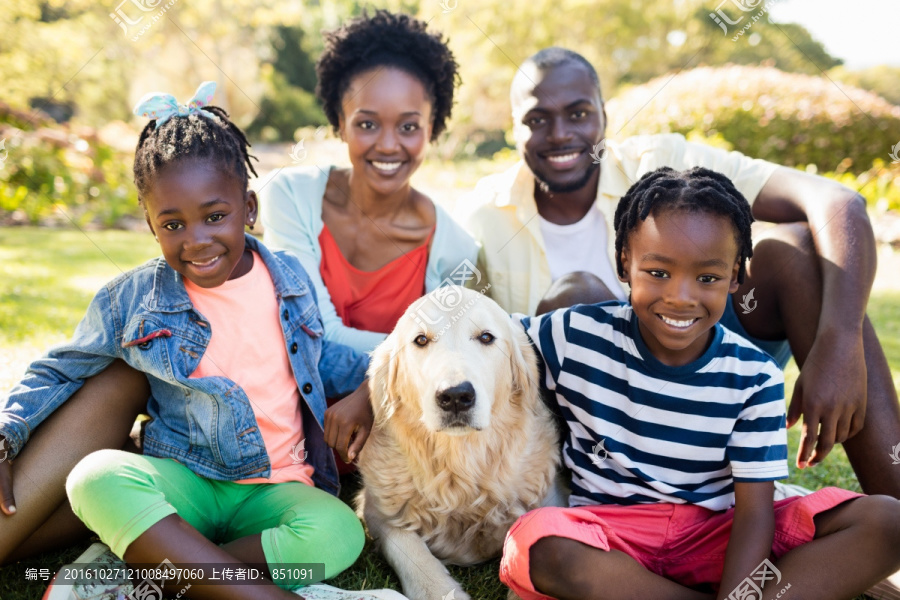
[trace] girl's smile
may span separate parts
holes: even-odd
[[[157,175],[144,199],[147,222],[157,237],[166,261],[173,269],[200,287],[211,288],[246,274],[252,266],[252,254],[245,252],[244,227],[255,222],[257,207],[256,194],[251,191],[244,191],[240,181],[203,162],[195,161],[186,164],[176,164]]]

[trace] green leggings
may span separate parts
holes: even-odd
[[[297,482],[270,484],[242,484],[203,478],[175,460],[142,456],[117,450],[102,450],[90,454],[78,463],[68,477],[66,489],[75,514],[121,558],[131,543],[152,526],[168,515],[177,514],[211,541],[220,544],[260,532],[264,554],[269,566],[288,563],[325,563],[325,579],[336,575],[353,564],[362,551],[365,537],[360,522],[352,510],[339,499],[319,489]],[[289,590],[297,587],[296,582],[286,581],[280,584]]]

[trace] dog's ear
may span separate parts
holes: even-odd
[[[374,349],[368,371],[370,398],[376,423],[382,423],[389,419],[394,409],[394,396],[397,392],[397,383],[399,364],[399,349],[396,335],[392,333]]]
[[[520,402],[529,407],[533,405],[540,392],[538,367],[536,354],[526,334],[514,317],[510,317],[510,327],[512,331],[512,345],[510,356],[512,375],[512,400],[515,404]]]

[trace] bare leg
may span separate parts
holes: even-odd
[[[535,314],[540,315],[559,308],[564,308],[580,304],[591,304],[616,299],[616,297],[600,279],[591,273],[580,271],[567,274],[555,281],[539,303]]]
[[[64,501],[57,509],[37,530],[7,556],[7,563],[12,563],[53,549],[66,547],[84,541],[90,536],[91,532],[72,511],[68,501]]]
[[[797,598],[814,598],[818,600],[840,600],[856,596],[900,567],[900,502],[888,496],[872,496],[856,499],[815,517],[816,535],[814,540],[787,553],[775,563],[783,576],[779,584],[770,583],[765,589],[768,597],[790,584],[788,592],[781,597],[786,600]]]
[[[162,519],[142,534],[127,548],[124,558],[128,564],[157,565],[166,558],[176,565],[183,564],[219,565],[232,568],[247,567],[246,563],[209,540],[179,516],[173,514]],[[203,570],[206,577],[193,579],[183,578],[177,585],[180,589],[190,582],[190,597],[198,599],[247,600],[292,599],[296,600],[297,596],[270,583],[264,584],[255,581],[253,585],[232,583],[228,584],[215,584],[211,579],[211,568]],[[253,544],[251,540],[237,546]],[[178,592],[167,587],[166,592]],[[262,554],[261,544],[258,552]]]
[[[41,552],[70,543],[77,528],[65,517],[56,514],[71,514],[65,490],[65,479],[77,462],[93,451],[106,448],[121,448],[125,445],[135,418],[146,409],[149,388],[145,375],[134,370],[121,361],[115,361],[109,368],[87,381],[83,387],[36,429],[22,451],[12,463],[13,481],[17,512],[11,516],[0,513],[0,564],[6,563],[16,549],[28,540],[23,550],[29,553]],[[41,527],[52,517],[65,526],[66,536],[58,540],[51,529]]]
[[[819,261],[814,252],[808,227],[803,223],[771,227],[757,242],[747,277],[735,296],[740,298],[754,288],[758,307],[748,314],[737,313],[740,321],[750,335],[762,339],[788,339],[797,364],[802,369],[813,345],[818,327],[822,301],[822,281]],[[886,358],[868,316],[864,325],[863,339],[867,376],[867,411],[862,431],[844,444],[850,462],[864,491],[869,494],[885,494],[900,498],[900,472],[889,457],[891,448],[900,442],[900,407]]]
[[[651,572],[625,553],[616,550],[608,551],[592,547],[574,540],[552,536],[541,539],[531,547],[529,557],[531,578],[536,590],[560,600],[584,600],[649,598],[661,600],[712,600],[715,596],[692,590]]]

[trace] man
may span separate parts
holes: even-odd
[[[754,218],[774,225],[754,231],[754,252],[744,282],[733,297],[722,324],[754,341],[784,365],[792,352],[801,369],[788,414],[788,427],[804,417],[797,463],[801,468],[820,463],[836,443],[842,443],[864,491],[900,497],[900,468],[891,461],[891,446],[900,443],[900,410],[887,361],[865,311],[876,268],[874,239],[862,196],[836,182],[742,155],[687,142],[679,135],[636,136],[618,143],[605,139],[606,116],[596,71],[581,55],[561,48],[548,48],[527,59],[514,78],[511,95],[515,142],[523,160],[506,172],[482,179],[470,197],[461,201],[464,222],[482,246],[480,261],[483,273],[491,283],[490,295],[508,311],[537,314],[562,305],[628,297],[615,275],[612,223],[617,200],[645,173],[663,165],[681,170],[700,165],[726,174],[752,205]]]

